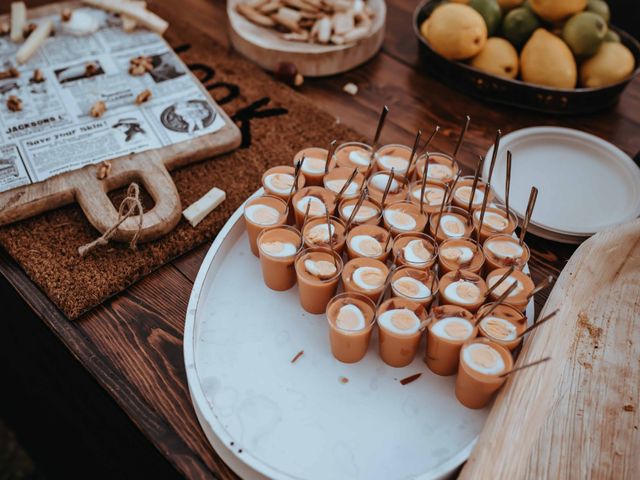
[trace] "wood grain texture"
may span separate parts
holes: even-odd
[[[223,117],[225,124],[221,129],[214,133],[194,138],[189,141],[134,154],[127,155],[111,160],[112,170],[106,179],[97,179],[98,165],[88,165],[78,170],[63,173],[41,182],[0,193],[0,225],[6,225],[77,201],[89,221],[99,232],[104,233],[118,222],[118,213],[107,196],[108,192],[135,181],[142,182],[156,204],[151,210],[144,212],[141,224],[138,215],[129,217],[116,229],[112,239],[118,241],[129,241],[137,234],[139,243],[157,239],[172,230],[180,220],[182,209],[178,193],[168,171],[181,166],[230,151],[239,146],[241,141],[240,131],[223,110],[217,107],[217,114]],[[79,6],[81,2],[65,2],[29,9],[29,19],[60,13],[63,8],[73,8]],[[194,80],[203,95],[215,103],[207,90],[183,63],[184,69]],[[0,16],[0,21],[8,21],[8,15]]]
[[[116,401],[136,426],[182,475],[191,478],[237,478],[211,449],[198,426],[188,394],[181,353],[184,315],[192,284],[209,245],[204,245],[152,274],[124,293],[106,302],[75,323],[69,323],[7,256],[0,258],[0,270],[38,316],[83,366]],[[425,75],[417,61],[417,42],[409,30],[414,2],[388,0],[387,32],[381,53],[361,67],[342,75],[323,79],[307,79],[299,91],[346,124],[368,136],[372,136],[381,103],[386,103],[392,108],[381,141],[410,143],[417,128],[429,129],[437,122],[443,127],[433,146],[451,151],[464,114],[469,113],[474,119],[461,156],[462,162],[469,172],[477,154],[486,153],[498,126],[504,133],[528,126],[550,124],[583,129],[614,143],[633,156],[640,148],[640,80],[636,79],[622,96],[621,102],[610,110],[585,117],[563,118],[527,113],[509,107],[495,106],[468,97]],[[172,22],[166,37],[174,47],[184,43],[188,31],[203,33],[220,44],[229,45],[223,23],[226,5],[223,0],[150,1],[150,8]],[[530,236],[526,237],[532,251],[530,266],[535,281],[551,273],[558,274],[576,248]],[[353,98],[340,90],[346,82],[357,83],[361,91]],[[535,299],[538,312],[546,300],[546,290]],[[610,413],[614,425],[618,415],[629,414],[617,409]],[[30,5],[43,4],[47,0],[31,0]]]
[[[523,371],[511,377],[498,397],[476,446],[461,475],[461,479],[494,478],[536,479],[541,478],[636,478],[640,469],[640,401],[640,219],[613,230],[599,233],[582,244],[569,261],[558,280],[542,314],[560,309],[558,317],[535,331],[525,344],[517,363],[521,365],[550,355],[552,360],[538,367]]]

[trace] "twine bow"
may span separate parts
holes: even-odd
[[[79,247],[78,252],[81,258],[99,246],[107,245],[109,240],[124,221],[128,218],[135,215],[136,211],[139,218],[137,231],[135,233],[129,244],[131,249],[135,250],[137,246],[137,241],[142,228],[143,216],[143,208],[140,199],[140,190],[138,184],[134,182],[128,186],[127,195],[120,204],[118,212],[118,221],[98,238],[95,240]]]

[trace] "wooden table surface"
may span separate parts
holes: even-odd
[[[110,409],[116,411],[113,429],[122,421],[130,423],[131,437],[117,439],[126,451],[127,440],[137,444],[148,442],[160,455],[150,463],[156,465],[161,457],[179,474],[194,478],[236,478],[212,450],[198,424],[188,392],[182,354],[182,335],[187,304],[194,279],[209,245],[204,245],[150,275],[125,292],[99,306],[76,322],[69,322],[38,289],[4,252],[0,253],[0,271],[4,276],[1,289],[8,310],[22,317],[14,323],[16,328],[44,327],[48,331],[38,333],[65,351],[54,354],[68,359],[70,366],[64,372],[74,389],[72,396],[78,400],[77,408],[90,424]],[[633,157],[640,149],[640,78],[634,81],[614,108],[603,113],[571,118],[542,115],[481,102],[451,89],[423,73],[418,61],[417,43],[411,30],[411,17],[416,1],[394,0],[388,2],[387,33],[382,51],[373,60],[349,73],[324,79],[307,79],[300,91],[315,103],[361,133],[370,135],[382,104],[388,104],[392,111],[382,140],[409,142],[417,128],[430,129],[437,122],[444,128],[435,143],[435,148],[451,148],[464,114],[470,114],[473,120],[460,160],[469,168],[477,155],[485,153],[499,127],[505,134],[524,127],[539,125],[560,125],[580,129],[597,135],[613,143]],[[223,44],[227,44],[225,28],[225,3],[221,0],[155,1],[149,7],[170,21],[184,23]],[[530,266],[535,281],[560,271],[573,251],[572,247],[528,236],[527,240],[532,250]],[[93,403],[81,401],[85,393],[79,388],[97,389],[107,394]],[[355,98],[344,94],[341,89],[346,82],[354,82],[361,88]],[[127,453],[105,443],[103,447],[113,454],[112,463],[127,458]],[[94,441],[108,434],[110,426],[98,424],[92,432]],[[64,393],[69,387],[60,379],[50,397]],[[27,352],[30,344],[17,334],[11,340]],[[81,382],[72,385],[71,371],[89,377]],[[544,304],[548,292],[543,292],[536,300],[537,311]],[[176,41],[169,31],[168,40]]]

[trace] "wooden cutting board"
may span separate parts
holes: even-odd
[[[517,362],[523,364],[551,355],[552,361],[513,375],[498,397],[476,446],[460,477],[464,479],[528,479],[601,478],[613,479],[640,478],[640,219],[612,230],[600,233],[583,243],[574,254],[560,276],[541,315],[560,309],[559,316],[537,330],[527,341]]]
[[[97,180],[98,165],[88,165],[78,170],[58,175],[41,182],[0,193],[0,225],[6,225],[75,202],[79,204],[87,218],[97,230],[103,233],[118,221],[118,213],[107,195],[109,191],[126,186],[134,181],[139,182],[154,200],[154,206],[151,210],[144,212],[138,242],[144,242],[154,240],[171,231],[180,220],[182,208],[179,196],[169,172],[175,168],[230,151],[238,147],[241,141],[241,132],[223,110],[216,105],[216,112],[225,120],[225,126],[213,133],[200,136],[187,141],[161,148],[124,156],[111,160],[112,168],[107,178],[103,180]],[[58,15],[63,9],[81,6],[81,2],[64,2],[28,10],[28,19],[35,19],[48,15]],[[130,241],[138,230],[139,216],[133,216],[126,219],[116,231],[112,239],[120,241]],[[214,99],[183,63],[183,68],[195,81],[202,93],[215,105]],[[8,15],[0,16],[0,22],[8,21]]]

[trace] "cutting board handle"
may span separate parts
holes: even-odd
[[[89,221],[99,232],[104,233],[118,221],[118,212],[106,193],[116,187],[124,186],[132,181],[139,181],[154,200],[155,205],[151,210],[144,212],[138,242],[145,242],[157,239],[172,230],[179,221],[181,216],[181,205],[178,193],[174,183],[162,162],[156,159],[150,158],[142,162],[138,162],[136,170],[127,170],[121,161],[117,166],[124,166],[123,170],[119,172],[112,172],[105,181],[98,180],[94,175],[86,175],[86,179],[76,190],[76,199]],[[117,229],[111,238],[118,241],[127,242],[131,240],[139,229],[139,215],[127,218]]]

